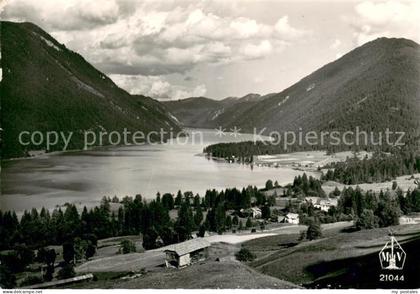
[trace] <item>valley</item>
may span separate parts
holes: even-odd
[[[91,280],[64,286],[68,288],[340,288],[418,288],[418,260],[420,199],[419,108],[420,47],[416,42],[402,38],[378,38],[352,50],[336,60],[325,65],[282,91],[265,95],[251,93],[242,97],[228,97],[221,100],[197,97],[168,101],[159,101],[146,96],[128,93],[77,53],[69,49],[34,23],[1,22],[2,65],[1,100],[2,156],[0,210],[0,265],[2,285],[23,287],[90,274]],[[347,132],[356,128],[378,134],[391,130],[405,135],[401,146],[366,143],[350,146],[344,142],[334,145],[329,138],[322,144],[299,144],[285,148],[275,144],[270,132]],[[407,251],[408,258],[403,274],[406,280],[383,283],[377,277],[382,273],[378,254],[391,237],[395,237]],[[149,141],[113,143],[111,134],[127,131],[154,134]],[[106,134],[100,144],[86,138],[86,133],[94,135]],[[46,140],[33,140],[34,134],[46,134]],[[254,129],[263,130],[263,136],[255,138]],[[187,256],[186,267],[179,265],[182,256]],[[19,142],[23,135],[32,141]],[[167,136],[159,137],[159,131],[164,131]],[[71,140],[62,134],[74,134]],[[173,135],[184,131],[184,136]]]

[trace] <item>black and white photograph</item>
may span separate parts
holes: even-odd
[[[127,293],[128,289],[152,292],[158,289],[224,292],[235,288],[244,293],[259,290],[320,292],[365,290],[393,294],[418,294],[420,283],[420,0],[37,0],[0,0],[0,293],[11,294],[59,293],[68,288],[80,294],[105,289]]]

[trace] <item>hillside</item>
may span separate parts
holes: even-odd
[[[260,101],[270,97],[274,94],[270,94],[263,96],[251,93],[239,98],[240,97],[228,97],[222,100],[215,100],[204,97],[195,97],[174,101],[167,101],[163,103],[174,116],[179,120],[181,124],[188,127],[209,128],[216,128],[220,126],[233,125],[235,120],[239,119],[243,113],[249,110]]]
[[[168,101],[162,102],[167,108],[180,122],[184,126],[188,127],[207,128],[211,128],[216,126],[214,119],[217,115],[223,108],[225,104],[224,102],[220,101],[213,100],[205,97],[194,97],[175,101]]]
[[[299,241],[299,235],[281,235],[257,239],[246,242],[244,246],[257,255],[257,259],[248,264],[256,270],[263,274],[289,281],[307,288],[325,288],[340,289],[358,288],[363,289],[392,288],[407,289],[420,287],[419,278],[420,265],[417,261],[419,254],[418,247],[420,243],[420,233],[418,224],[411,225],[400,225],[387,228],[379,228],[358,231],[344,230],[336,232],[324,230],[322,239],[310,241]],[[389,240],[389,231],[392,232],[405,251],[407,256],[403,270],[397,272],[406,278],[400,281],[392,281],[384,282],[379,279],[379,275],[387,273],[381,269],[378,253]]]
[[[316,71],[282,92],[260,102],[232,123],[248,130],[254,127],[282,131],[303,129],[304,130],[351,130],[358,126],[361,130],[372,131],[384,130],[388,128],[399,131],[409,131],[420,128],[420,87],[418,82],[420,77],[420,48],[418,44],[410,40],[380,38],[355,49],[334,62],[330,63]]]
[[[74,131],[79,135],[72,138],[70,148],[81,148],[83,130],[102,131],[122,131],[125,127],[129,130],[147,132],[161,128],[179,130],[176,121],[168,115],[166,109],[158,102],[150,98],[142,96],[132,96],[114,84],[112,80],[89,64],[82,56],[68,49],[40,28],[31,23],[1,22],[1,40],[3,79],[0,87],[2,108],[1,125],[3,129],[2,152],[2,158],[18,157],[23,156],[30,150],[36,150],[45,149],[45,146],[21,146],[18,141],[18,136],[21,131],[61,131],[65,132]],[[59,150],[61,145],[54,148]]]

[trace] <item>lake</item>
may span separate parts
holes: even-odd
[[[162,194],[167,192],[175,193],[179,190],[183,191],[192,191],[201,195],[209,188],[220,189],[230,187],[236,187],[241,188],[250,184],[263,187],[267,179],[277,180],[281,185],[291,182],[295,176],[303,172],[287,168],[275,168],[254,166],[252,170],[249,165],[233,164],[208,159],[201,154],[205,146],[219,142],[232,142],[252,139],[253,135],[245,134],[235,137],[233,133],[226,133],[222,136],[213,130],[188,130],[190,137],[171,139],[168,143],[150,145],[109,147],[92,150],[49,154],[33,158],[6,161],[2,163],[0,207],[3,211],[12,209],[20,212],[26,209],[45,207],[49,209],[62,205],[67,202],[91,207],[97,204],[104,195],[111,197],[115,195],[121,198],[127,195],[141,194],[146,199],[154,198],[158,191]]]

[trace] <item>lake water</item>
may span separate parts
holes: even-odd
[[[104,195],[121,197],[128,195],[140,194],[147,198],[154,198],[158,191],[162,194],[166,192],[175,193],[179,190],[184,191],[192,191],[201,195],[209,188],[220,189],[230,187],[236,187],[241,188],[250,184],[262,187],[267,179],[277,180],[281,184],[291,182],[295,176],[302,173],[293,169],[283,168],[255,167],[251,169],[249,165],[233,164],[211,160],[201,155],[203,148],[208,145],[219,142],[229,142],[253,139],[251,135],[242,135],[235,137],[230,132],[220,138],[214,130],[189,130],[191,137],[172,140],[167,144],[102,148],[97,150],[50,154],[35,158],[7,161],[2,163],[0,209],[21,211],[26,209],[46,207],[50,209],[67,202],[90,207],[96,205]],[[202,134],[203,141],[200,143],[198,132]]]

